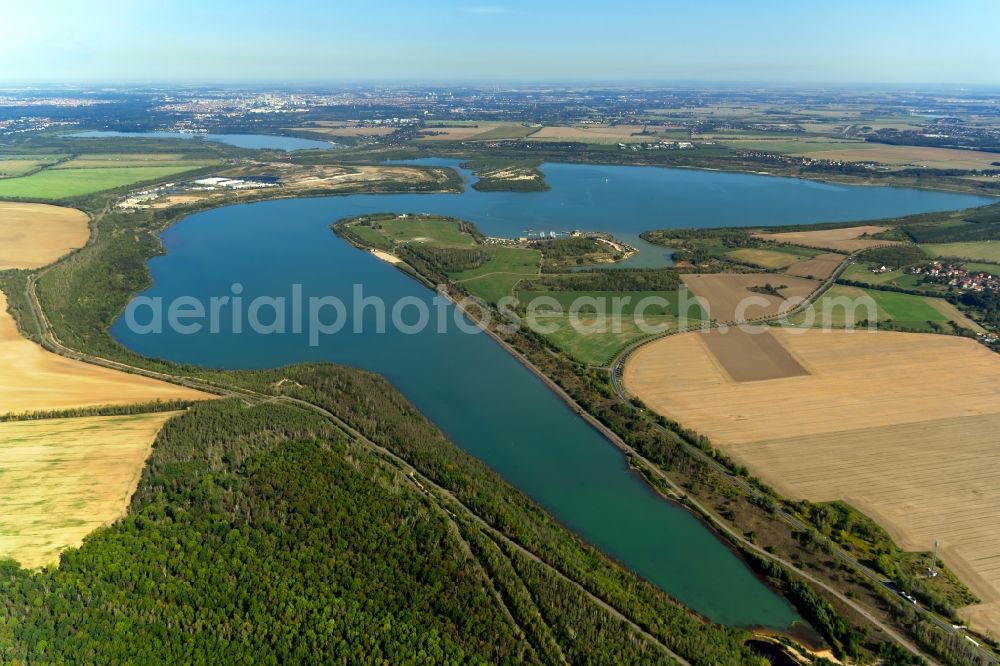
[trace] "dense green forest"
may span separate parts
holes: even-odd
[[[913,265],[928,259],[927,254],[919,247],[912,245],[896,245],[865,250],[858,255],[859,261],[882,265],[895,269]]]
[[[910,240],[919,243],[937,243],[1000,240],[1000,205],[993,205],[967,211],[957,220],[942,224],[939,220],[931,219],[923,222],[919,217],[913,223],[903,224],[903,230]]]
[[[289,379],[280,389],[325,407],[453,493],[490,527],[484,527],[471,515],[445,509],[441,499],[320,414],[292,404],[222,400],[196,405],[164,426],[125,518],[90,535],[81,548],[64,552],[60,567],[30,573],[9,560],[0,564],[0,662],[279,663],[636,663],[671,662],[669,655],[593,600],[599,597],[692,662],[723,664],[756,663],[743,645],[744,633],[706,624],[560,527],[537,507],[451,443],[384,381],[373,375],[328,365],[242,375],[245,385],[276,389],[277,378]]]

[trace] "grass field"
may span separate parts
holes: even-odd
[[[982,330],[953,306],[943,299],[841,285],[833,285],[812,307],[812,314],[801,313],[792,317],[791,321],[797,324],[807,323],[814,316],[813,326],[821,328],[827,326],[837,328],[845,326],[849,323],[856,324],[865,320],[883,323],[891,321],[894,327],[919,332],[934,331],[932,323],[943,326],[950,320],[978,332]],[[852,310],[846,306],[856,304]],[[865,303],[870,303],[873,307],[867,307]]]
[[[789,252],[785,252],[778,249],[748,248],[743,248],[726,252],[726,256],[740,262],[754,265],[768,269],[783,269],[801,260],[802,256]]]
[[[574,326],[573,319],[566,315],[538,315],[534,320],[546,330],[553,328],[552,332],[539,332],[557,347],[568,355],[585,364],[596,366],[604,366],[611,362],[617,354],[630,344],[650,335],[649,331],[641,330],[632,316],[599,316],[583,314],[576,318],[577,326]],[[677,318],[671,315],[651,315],[644,318],[647,325],[669,330],[676,329]]]
[[[976,260],[984,262],[1000,263],[1000,241],[981,241],[979,242],[966,242],[935,244],[924,244],[919,246],[932,257],[949,257]]]
[[[160,179],[196,168],[196,166],[146,166],[142,167],[118,167],[62,169],[46,169],[25,177],[0,180],[0,197],[13,197],[56,200],[83,195],[142,182]]]
[[[373,231],[385,237],[394,242],[408,242],[431,243],[437,245],[460,246],[470,246],[474,244],[473,238],[468,233],[462,232],[457,221],[448,219],[407,217],[402,219],[378,220],[379,228]],[[357,230],[360,225],[355,225],[352,229]]]
[[[201,159],[187,159],[181,154],[135,154],[124,153],[120,154],[86,154],[56,165],[53,169],[104,168],[131,168],[154,167],[199,168],[217,163],[217,161]]]
[[[0,292],[0,413],[17,413],[108,405],[121,405],[173,399],[200,400],[211,396],[190,389],[69,359],[47,351],[38,345],[21,337],[11,316],[7,311],[6,297]]]
[[[985,263],[979,262],[968,262],[963,265],[966,270],[972,271],[989,273],[995,275],[1000,275],[1000,264]]]
[[[491,303],[495,303],[504,296],[512,296],[516,285],[524,278],[538,275],[541,256],[540,251],[521,248],[491,247],[485,250],[489,257],[479,268],[450,274],[450,278],[473,294]]]
[[[704,318],[704,313],[699,303],[689,296],[686,302],[682,303],[681,294],[677,291],[654,291],[632,292],[602,291],[520,291],[517,297],[526,308],[533,299],[544,297],[553,299],[561,305],[565,313],[576,303],[579,312],[632,315],[638,311],[648,315],[679,315],[682,306],[686,309],[685,317],[700,320]],[[622,299],[616,306],[615,299]],[[668,302],[664,307],[662,301]]]
[[[966,612],[982,628],[1000,631],[996,605],[1000,600],[1000,495],[1000,450],[994,445],[1000,424],[1000,406],[995,389],[1000,381],[1000,357],[975,341],[951,336],[882,332],[802,331],[771,330],[771,334],[809,374],[761,381],[736,382],[721,367],[698,334],[683,334],[654,341],[637,351],[625,365],[624,386],[652,409],[710,437],[715,445],[787,496],[822,501],[842,499],[880,522],[904,549],[929,550],[937,539],[942,543],[941,557],[986,604]]]
[[[38,268],[53,262],[70,251],[85,245],[89,237],[89,218],[84,212],[75,209],[43,204],[8,202],[0,202],[0,270]]]
[[[53,160],[35,159],[36,158],[14,159],[0,158],[0,178],[8,178],[21,176],[34,170],[46,165],[51,164]]]
[[[841,276],[845,280],[875,285],[890,284],[909,289],[919,288],[932,288],[932,285],[919,285],[920,276],[908,274],[901,270],[895,270],[883,273],[872,273],[870,264],[855,263],[848,267]]]
[[[59,552],[67,547],[79,546],[87,534],[123,515],[138,482],[153,441],[165,421],[177,413],[4,422],[0,426],[0,560],[9,557],[30,568],[57,563]]]

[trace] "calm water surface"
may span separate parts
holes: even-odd
[[[335,147],[332,143],[324,141],[277,135],[243,134],[199,134],[165,131],[139,132],[124,132],[95,130],[76,133],[68,136],[81,139],[94,138],[163,138],[193,140],[197,138],[203,140],[223,143],[246,149],[267,149],[293,151],[307,149],[329,149]]]
[[[111,331],[123,345],[145,355],[212,367],[261,368],[308,361],[331,361],[382,373],[462,448],[482,460],[578,534],[688,606],[716,621],[732,625],[786,629],[799,618],[786,601],[759,581],[732,552],[688,512],[658,497],[631,471],[618,450],[571,411],[534,376],[484,334],[465,334],[452,325],[442,334],[432,327],[412,336],[391,328],[381,334],[374,332],[376,313],[370,308],[360,313],[347,312],[351,322],[341,331],[311,348],[305,335],[234,334],[224,321],[221,333],[138,335],[119,320]],[[769,225],[868,218],[975,205],[986,201],[975,197],[898,189],[856,188],[794,180],[694,171],[608,166],[548,164],[543,168],[553,189],[545,193],[383,194],[274,201],[234,206],[191,215],[162,234],[167,253],[148,262],[155,283],[144,296],[201,298],[230,295],[232,283],[241,283],[245,302],[259,295],[289,296],[292,284],[302,284],[304,297],[334,295],[350,304],[354,284],[392,304],[405,296],[430,304],[433,294],[390,266],[338,240],[327,225],[343,217],[372,212],[432,212],[473,220],[486,234],[517,236],[525,229],[610,231],[627,239],[646,229],[671,226]],[[355,321],[364,324],[365,334],[353,333]]]

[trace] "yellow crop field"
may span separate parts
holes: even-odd
[[[84,212],[75,209],[44,204],[7,202],[0,202],[0,270],[37,268],[53,262],[69,252],[85,245],[89,237],[89,218]]]
[[[819,286],[819,282],[789,275],[764,273],[734,274],[715,273],[711,274],[682,274],[683,282],[699,301],[710,318],[720,322],[753,319],[777,314],[788,299],[804,299]],[[762,288],[768,284],[775,288],[784,287],[778,290],[782,297],[752,291],[751,288]]]
[[[812,231],[800,231],[754,234],[760,238],[773,242],[794,244],[850,252],[880,245],[897,244],[894,242],[870,238],[870,236],[886,231],[888,227],[869,225]]]
[[[177,413],[173,412],[139,415],[0,422],[0,558],[12,558],[29,568],[58,563],[59,552],[67,547],[79,546],[87,534],[123,515],[135,490],[153,442],[164,422]]]
[[[157,400],[202,400],[212,396],[188,388],[77,361],[47,351],[38,345],[21,337],[11,316],[7,311],[6,297],[0,292],[0,414],[58,410],[71,408],[142,403]]]
[[[785,349],[779,353],[769,345],[742,345],[742,356],[712,349],[705,333],[684,334],[655,341],[633,353],[624,370],[625,387],[652,409],[710,437],[715,445],[787,496],[818,501],[841,499],[880,522],[904,549],[927,550],[940,540],[942,558],[985,603],[962,612],[980,627],[1000,631],[1000,496],[1000,449],[995,442],[1000,425],[1000,357],[973,340],[951,336],[889,332],[798,330],[771,329],[766,334]]]

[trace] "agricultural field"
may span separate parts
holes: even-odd
[[[195,169],[198,165],[184,166],[156,166],[44,169],[27,176],[0,180],[0,197],[43,199],[58,200],[160,179]]]
[[[995,275],[1000,275],[1000,264],[976,262],[967,262],[962,265],[967,271],[982,272],[989,273]]]
[[[817,159],[828,159],[822,154],[828,151],[836,151],[848,149],[864,150],[869,146],[878,145],[861,141],[823,137],[797,136],[780,135],[771,137],[742,137],[733,139],[731,135],[719,134],[708,137],[718,141],[728,147],[735,149],[775,153],[798,154],[806,154]],[[827,130],[833,129],[827,126]]]
[[[793,153],[818,159],[849,162],[875,162],[895,167],[918,167],[936,169],[993,169],[992,163],[997,161],[997,154],[979,151],[944,148],[866,143],[840,149],[826,149],[819,152],[812,152],[807,150],[793,151]]]
[[[34,203],[0,202],[0,270],[39,268],[55,261],[69,252],[85,245],[89,237],[89,218],[84,212],[75,209]]]
[[[777,314],[787,299],[804,299],[820,285],[817,281],[793,276],[764,273],[740,274],[709,273],[705,274],[684,274],[681,278],[689,290],[701,301],[701,305],[711,319],[721,322],[735,321],[739,318],[741,305],[743,318],[753,319]],[[777,289],[781,296],[752,291],[751,288],[765,288],[768,284]],[[752,297],[754,301],[746,301]]]
[[[568,126],[545,126],[529,136],[532,141],[567,141],[602,144],[629,143],[640,143],[656,141],[664,137],[657,133],[658,128],[639,124],[627,125],[590,125]],[[641,134],[647,129],[649,134]]]
[[[874,285],[893,285],[908,289],[932,289],[935,285],[919,285],[920,276],[907,273],[901,269],[897,269],[883,273],[874,273],[870,270],[873,265],[869,264],[855,263],[848,267],[841,276],[845,280]]]
[[[810,258],[798,261],[786,268],[784,272],[789,275],[800,277],[820,280],[824,280],[834,273],[835,271],[845,259],[844,255],[833,253],[822,253]]]
[[[530,135],[539,128],[535,126],[527,126],[517,123],[506,123],[485,122],[477,124],[451,123],[444,125],[429,125],[421,132],[420,139],[426,141],[472,141],[506,139],[518,139]]]
[[[754,234],[759,238],[776,243],[787,243],[846,252],[852,252],[876,246],[895,244],[891,241],[882,240],[869,237],[885,231],[889,227],[867,225],[812,231],[798,231]]]
[[[286,128],[287,130],[302,131],[336,137],[386,136],[393,133],[400,128],[389,126],[366,126],[355,123],[331,121],[318,121],[309,126]]]
[[[32,568],[58,563],[59,552],[68,547],[77,547],[90,532],[124,515],[156,436],[163,424],[178,412],[148,414],[14,421],[0,423],[0,546],[0,559],[13,558],[25,567]]]
[[[880,324],[891,323],[893,327],[918,332],[930,332],[935,330],[935,325],[946,329],[948,321],[954,321],[959,325],[979,333],[982,329],[944,299],[887,291],[860,288],[843,285],[834,285],[811,306],[810,310],[794,316],[789,320],[796,324],[810,324],[815,327],[843,327],[849,324],[855,325],[863,321],[876,321]]]
[[[422,243],[455,246],[470,246],[474,244],[473,238],[467,233],[461,230],[455,220],[440,218],[407,217],[394,219],[378,219],[378,228],[366,227],[370,232],[378,234],[392,242],[413,243]],[[364,225],[353,225],[352,230],[356,231]]]
[[[522,279],[538,276],[541,257],[541,253],[536,250],[521,248],[493,247],[484,249],[488,255],[486,261],[478,268],[449,274],[452,280],[473,294],[488,302],[495,303],[501,298],[513,295],[516,286]]]
[[[217,160],[199,159],[191,159],[182,154],[156,153],[142,154],[120,153],[110,153],[106,154],[84,154],[54,166],[55,169],[112,168],[171,167],[176,168],[199,168],[218,163]]]
[[[569,356],[585,364],[595,366],[606,366],[627,346],[651,334],[647,331],[642,330],[631,315],[592,315],[582,314],[576,318],[577,327],[568,315],[553,315],[539,314],[532,319],[539,325],[540,334]],[[647,315],[644,319],[647,325],[661,328],[665,331],[677,329],[677,318],[671,315]]]
[[[979,629],[1000,630],[1000,512],[1000,467],[995,434],[1000,426],[1000,404],[995,389],[1000,379],[1000,357],[974,341],[958,337],[891,332],[833,331],[771,329],[768,334],[806,373],[753,381],[733,380],[734,362],[759,369],[774,365],[777,351],[765,350],[734,358],[717,357],[706,342],[706,334],[690,333],[659,339],[639,349],[627,362],[624,373],[625,387],[652,409],[711,438],[713,444],[788,497],[820,501],[843,500],[878,521],[905,549],[927,551],[939,540],[941,557],[985,603],[961,612]]]
[[[920,247],[929,255],[936,258],[947,257],[966,259],[992,263],[1000,263],[1000,241],[978,241],[974,242],[963,242],[932,244],[921,244]]]
[[[753,265],[772,270],[784,269],[802,260],[802,256],[796,253],[783,251],[783,248],[741,248],[726,253],[725,256],[740,262]]]
[[[980,151],[935,147],[894,145],[822,136],[787,136],[754,137],[748,136],[734,137],[730,134],[705,135],[732,149],[779,153],[831,161],[854,162],[875,162],[892,167],[917,167],[941,169],[991,169],[997,160],[997,154]],[[829,125],[812,125],[811,131],[830,133],[836,128]],[[870,123],[863,123],[875,129],[882,127],[898,127],[907,123],[877,123],[878,127]]]
[[[47,155],[43,156],[25,155],[0,155],[0,179],[5,178],[19,177],[37,169],[50,165],[62,158],[64,156],[58,155]]]
[[[70,359],[47,351],[21,336],[13,319],[7,311],[7,297],[0,293],[0,414],[34,412],[111,405],[124,405],[151,402],[157,400],[200,400],[210,398],[206,394],[183,387],[105,368]]]
[[[563,291],[520,291],[517,295],[521,304],[527,308],[535,300],[541,298],[551,299],[558,303],[564,312],[568,312],[575,306],[580,313],[632,315],[638,313],[645,315],[678,315],[683,313],[689,319],[704,320],[704,313],[697,300],[686,294],[681,294],[679,290],[669,291]]]

